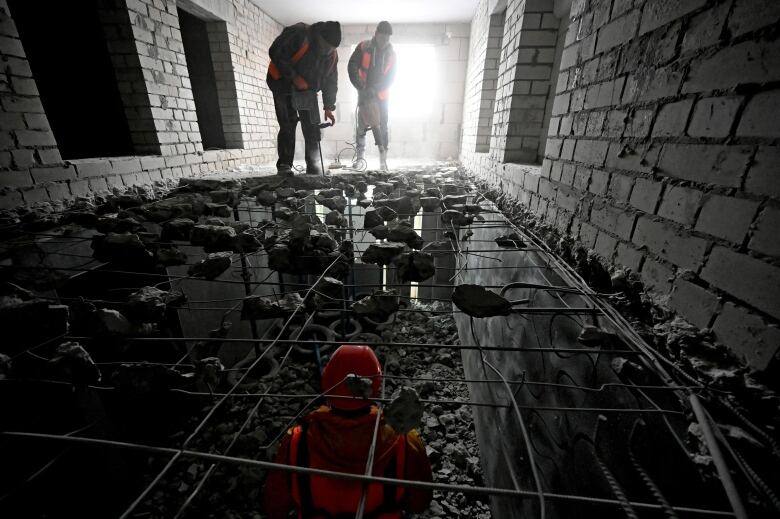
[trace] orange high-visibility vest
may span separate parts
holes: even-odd
[[[293,55],[291,59],[292,63],[295,64],[299,62],[304,56],[309,49],[310,45],[307,37],[303,42],[301,46]],[[271,61],[269,64],[268,71],[270,75],[274,80],[278,80],[282,78],[281,72],[279,71],[277,66]]]
[[[309,474],[301,474],[292,472],[291,495],[297,507],[299,519],[329,519],[352,518],[358,508],[364,485],[361,481],[331,478]],[[366,487],[366,501],[364,518],[369,519],[402,519],[400,504],[406,490],[402,487],[395,487],[378,483],[369,483]],[[297,466],[310,467],[309,450],[306,439],[306,429],[300,425],[293,428],[290,443],[290,463]],[[385,470],[384,477],[403,479],[406,458],[406,437],[402,434],[396,441],[394,454],[395,462],[391,459]],[[316,466],[311,468],[329,469],[329,467]]]
[[[361,41],[360,46],[362,53],[362,58],[357,73],[358,73],[358,77],[365,85],[367,79],[372,57],[371,53]],[[391,54],[382,71],[382,76],[387,76],[394,63],[394,54]],[[386,100],[389,95],[388,89],[384,89],[377,92],[377,97],[381,100]]]

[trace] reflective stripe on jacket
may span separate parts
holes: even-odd
[[[384,51],[379,49],[373,44],[373,40],[367,40],[359,43],[354,51],[349,63],[348,69],[351,81],[356,88],[363,89],[370,87],[375,88],[377,99],[386,100],[389,95],[388,88],[394,79],[396,60],[395,52],[390,44]]]

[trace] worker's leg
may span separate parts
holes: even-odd
[[[380,169],[384,171],[388,171],[387,158],[387,151],[389,142],[388,121],[388,102],[385,100],[379,100],[380,122],[380,126],[378,134],[378,143],[380,154]],[[377,138],[377,134],[375,132],[375,138]]]
[[[274,93],[273,96],[276,115],[279,126],[279,130],[277,140],[278,158],[277,163],[277,169],[279,173],[289,174],[293,163],[295,148],[295,132],[298,120],[297,112],[292,107],[290,94]]]
[[[300,111],[301,127],[305,143],[306,174],[322,174],[320,159],[320,150],[319,145],[321,137],[321,130],[316,122],[311,119],[308,111]]]
[[[361,119],[359,110],[356,123],[355,145],[356,149],[356,156],[352,167],[357,167],[361,165],[357,163],[361,160],[365,160],[365,156],[366,136],[368,128]]]

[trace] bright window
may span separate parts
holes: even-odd
[[[395,81],[390,90],[390,98],[392,117],[397,118],[413,119],[425,117],[429,115],[436,101],[435,95],[440,90],[437,83],[438,77],[437,64],[433,45],[419,44],[399,44],[394,46],[397,58],[397,69]]]

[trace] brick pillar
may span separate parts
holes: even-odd
[[[207,22],[209,47],[213,65],[220,112],[226,148],[240,149],[244,147],[244,142],[241,125],[235,74],[230,49],[230,41],[227,24],[221,21]]]
[[[492,128],[496,97],[497,83],[499,71],[499,61],[501,54],[502,43],[506,11],[491,15],[489,25],[482,80],[482,88],[479,109],[475,152],[489,152],[490,138]]]
[[[502,153],[501,162],[540,163],[539,147],[544,135],[544,119],[550,85],[554,72],[553,67],[559,22],[553,13],[553,2],[540,0],[518,0],[509,2],[505,26],[502,54],[502,66],[499,72],[499,83],[501,87],[501,102],[497,103],[500,115],[497,153]]]
[[[192,92],[188,75],[175,0],[126,0],[130,18],[131,27],[150,104],[154,127],[161,154],[166,157],[166,166],[179,166],[185,163],[183,159],[173,157],[203,151]]]
[[[144,77],[127,6],[125,0],[98,0],[98,13],[114,69],[117,84],[122,100],[131,135],[134,151],[138,154],[160,154],[160,143],[155,128],[150,99]],[[160,99],[156,95],[153,99],[156,107],[160,107]]]

